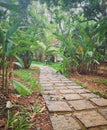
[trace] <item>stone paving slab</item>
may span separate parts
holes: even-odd
[[[90,91],[85,89],[74,89],[76,93],[90,93]]]
[[[104,117],[107,121],[107,108],[102,108],[98,110]]]
[[[51,116],[51,119],[54,130],[81,130],[80,126],[79,125],[71,116],[72,115],[53,115],[55,116]]]
[[[55,87],[59,90],[68,90],[68,88],[66,87]]]
[[[43,95],[44,99],[47,101],[63,101],[63,97],[58,95]]]
[[[105,126],[99,126],[94,128],[90,128],[86,130],[107,130],[107,125]]]
[[[62,101],[48,101],[46,102],[49,112],[69,112],[73,110],[68,106],[68,104],[66,102]]]
[[[83,88],[75,83],[69,80],[65,77],[60,74],[56,73],[56,70],[52,69],[48,67],[42,67],[40,73],[40,83],[41,83],[44,90],[44,94],[43,96],[46,102],[47,107],[51,116],[51,119],[53,127],[54,130],[107,130],[107,99],[100,98],[100,97]],[[70,114],[65,114],[68,113]]]
[[[45,83],[41,83],[41,86],[46,87],[48,87],[54,85],[51,83],[52,84],[48,83],[49,84]]]
[[[53,85],[57,88],[66,87],[65,85]]]
[[[94,108],[96,107],[92,105],[91,102],[90,102],[86,100],[78,100],[74,101],[69,101],[70,105],[76,109],[77,110],[84,110],[85,108],[85,110]]]
[[[74,91],[69,89],[63,90],[65,89],[59,91],[63,94],[68,94],[77,93]]]
[[[96,98],[100,97],[92,93],[84,93],[86,94],[82,94],[80,95],[87,99]]]
[[[85,128],[94,127],[92,126],[98,127],[100,125],[107,125],[107,120],[105,119],[104,118],[104,117],[97,112],[93,110],[91,111],[84,111],[76,113],[75,112],[75,116],[87,127]]]
[[[74,86],[65,85],[70,89],[84,89],[80,86],[76,86],[72,85]]]
[[[64,86],[64,83],[54,83],[54,85],[60,87]]]
[[[101,98],[92,98],[94,99],[89,99],[97,105],[100,106],[107,106],[107,99]]]
[[[59,80],[51,80],[51,82],[57,84],[57,83],[61,83],[61,81]]]
[[[63,80],[63,83],[74,83],[72,81],[68,80]]]
[[[42,86],[43,88],[43,90],[48,90],[46,91],[51,90],[49,91],[53,90],[53,87],[51,86],[44,86],[46,87]]]
[[[79,86],[75,83],[73,82],[69,83],[71,82],[66,82],[66,85],[71,86]]]
[[[77,94],[64,94],[62,95],[66,98],[65,99],[69,101],[70,100],[75,100],[82,99],[82,97]]]
[[[56,90],[46,90],[48,91],[44,91],[43,94],[50,95],[56,95],[57,94]]]

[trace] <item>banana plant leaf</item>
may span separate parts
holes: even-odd
[[[9,29],[6,34],[6,39],[10,38],[11,35],[16,31],[20,24],[21,20],[19,20],[16,24]]]
[[[32,94],[32,92],[27,88],[25,87],[27,86],[25,86],[21,83],[17,81],[14,81],[13,79],[13,85],[15,89],[16,89],[19,94],[27,96],[26,95]]]
[[[17,11],[21,10],[20,9],[20,6],[15,4],[16,3],[12,4],[11,2],[11,4],[7,2],[1,1],[0,4],[0,6],[10,10]]]

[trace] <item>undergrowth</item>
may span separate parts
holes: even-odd
[[[24,70],[20,69],[22,70],[16,70],[13,72],[14,76],[19,78],[20,82],[28,88],[33,92],[34,91],[42,92],[42,89],[38,82],[38,80],[34,77],[34,73],[35,74],[40,72],[38,70],[34,71],[36,70]]]

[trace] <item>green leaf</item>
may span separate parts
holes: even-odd
[[[32,93],[29,89],[24,86],[24,85],[17,81],[13,81],[13,85],[16,90],[17,90],[19,94],[24,95],[28,95]]]
[[[18,21],[17,23],[8,30],[6,35],[6,39],[10,38],[11,35],[16,31],[19,26],[21,21]]]
[[[0,28],[0,45],[3,45],[5,41],[5,38],[2,28]]]
[[[93,52],[92,51],[88,51],[87,53],[89,57],[92,57],[93,56]]]
[[[18,62],[13,62],[14,64],[22,68],[24,67]]]
[[[99,63],[98,61],[94,59],[94,63],[97,63],[95,64],[100,65],[100,61]]]
[[[62,36],[56,33],[54,33],[52,34],[56,36],[58,40],[65,42],[65,38]]]
[[[19,11],[20,7],[19,5],[14,4],[10,4],[6,2],[0,2],[0,6],[1,6],[7,9],[15,11]]]
[[[24,68],[24,65],[23,60],[16,55],[15,54],[15,58],[16,58],[18,62],[14,62],[14,63],[22,68]]]

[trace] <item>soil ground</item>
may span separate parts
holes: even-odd
[[[11,115],[15,115],[13,114],[20,112],[18,113],[23,113],[23,108],[18,107],[14,106],[11,108],[6,108],[6,104],[8,100],[9,101],[14,105],[15,104],[18,106],[23,105],[21,106],[25,106],[23,107],[27,109],[26,110],[30,113],[30,117],[28,122],[31,124],[33,124],[32,127],[29,128],[29,130],[52,130],[52,127],[48,111],[46,107],[46,105],[43,97],[41,93],[37,92],[35,92],[32,94],[28,96],[22,96],[17,94],[15,90],[14,90],[12,86],[11,85],[11,89],[9,94],[7,95],[4,93],[3,92],[1,87],[0,90],[1,88],[0,93],[0,130],[4,130],[5,128],[8,112],[8,110],[10,111]],[[33,109],[34,104],[37,100],[38,104],[37,102],[37,108],[41,110],[43,112],[37,112],[35,113]],[[39,73],[37,73],[33,76],[39,81]],[[5,129],[8,130],[12,130],[11,126],[9,126]],[[17,77],[13,77],[16,78],[14,79],[19,81],[19,77],[17,80]],[[34,69],[32,70],[36,72],[36,69]]]
[[[43,98],[41,93],[35,92],[31,95],[27,96],[22,96],[18,95],[14,89],[10,90],[10,94],[7,95],[7,96],[2,92],[2,88],[0,88],[0,130],[4,130],[6,122],[7,116],[7,111],[10,110],[12,114],[19,112],[23,112],[24,111],[20,108],[13,107],[9,109],[6,108],[6,102],[11,100],[12,104],[22,105],[29,111],[30,115],[30,120],[29,118],[30,123],[33,123],[33,126],[28,130],[35,130],[33,129],[42,130],[53,130],[48,111],[45,103],[44,98]],[[82,85],[85,84],[84,88],[85,87],[91,91],[100,95],[106,98],[107,98],[107,86],[102,82],[107,80],[107,77],[91,75],[83,75],[77,74],[79,75],[73,75],[69,77],[70,80],[75,81]],[[42,113],[37,113],[35,114],[32,109],[32,105],[33,106],[35,101],[37,101],[38,100],[38,106],[41,110],[42,108]],[[39,74],[36,73],[34,76],[39,82]],[[11,129],[10,125],[7,129],[7,130],[11,130]],[[36,72],[36,69],[32,70]],[[16,80],[16,77],[15,78]]]
[[[94,93],[95,93],[105,98],[107,98],[107,85],[103,85],[105,84],[106,81],[107,83],[107,77],[106,76],[98,75],[100,76],[96,75],[85,75],[75,74],[70,76],[69,75],[69,79],[86,88]]]

